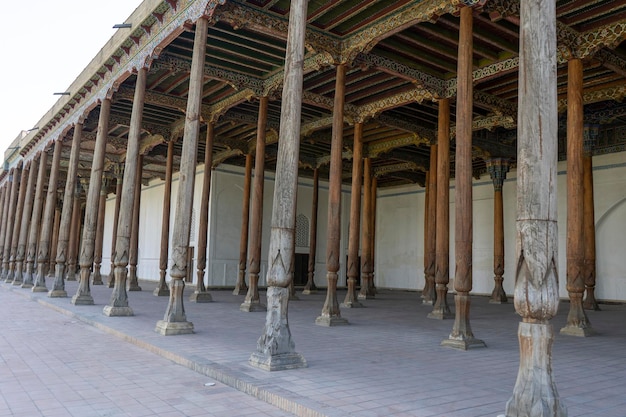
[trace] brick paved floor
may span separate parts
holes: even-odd
[[[245,313],[238,310],[244,296],[234,296],[228,291],[212,291],[214,302],[205,304],[185,303],[188,318],[194,325],[196,334],[164,337],[153,332],[156,322],[163,318],[168,298],[152,296],[153,283],[141,282],[144,291],[129,293],[129,302],[135,313],[133,317],[107,317],[101,314],[112,290],[101,286],[92,287],[95,306],[73,306],[69,300],[76,290],[76,282],[67,282],[69,299],[54,299],[0,283],[0,305],[7,300],[33,310],[40,309],[29,298],[49,307],[46,317],[60,317],[69,324],[60,328],[66,335],[57,343],[69,342],[90,354],[78,361],[68,348],[36,347],[29,356],[36,356],[40,364],[47,353],[60,352],[53,356],[58,364],[67,363],[77,369],[89,369],[93,360],[105,367],[113,366],[112,353],[123,346],[136,352],[124,362],[123,369],[131,370],[135,359],[140,360],[143,377],[162,374],[156,357],[146,363],[139,347],[217,380],[221,390],[225,384],[297,415],[316,416],[420,416],[473,417],[501,415],[512,392],[519,362],[517,331],[519,320],[511,304],[491,305],[485,297],[473,297],[471,322],[474,334],[489,346],[464,352],[438,346],[450,333],[453,322],[426,319],[431,307],[422,305],[417,293],[382,290],[375,300],[364,300],[365,309],[342,309],[342,316],[349,320],[349,326],[327,328],[314,325],[324,302],[324,292],[309,296],[299,295],[300,300],[290,302],[289,321],[297,351],[307,359],[309,368],[269,373],[249,366],[246,361],[254,350],[265,320],[265,313]],[[564,302],[552,322],[556,335],[553,350],[553,368],[558,391],[571,416],[626,417],[626,305],[602,305],[603,311],[587,313],[598,335],[587,338],[561,336],[557,332],[565,323],[569,303]],[[187,383],[187,389],[162,389],[171,394],[148,397],[146,407],[154,400],[164,407],[177,407],[171,412],[184,414],[180,407],[197,407],[192,399],[212,391],[201,384],[199,388]],[[24,315],[20,311],[3,312],[3,325],[18,322],[32,335],[46,331],[47,323]],[[92,341],[95,331],[91,326],[132,343],[117,343],[113,349],[95,349]],[[163,385],[186,386],[173,373]],[[107,404],[117,412],[126,411],[126,402]],[[4,403],[0,404],[0,416],[9,396],[0,385]],[[269,412],[259,409],[258,414],[282,415],[278,409]],[[31,390],[22,388],[15,395],[28,396]],[[236,407],[223,415],[238,415]],[[120,382],[120,391],[127,392],[129,387]],[[84,400],[82,407],[94,407],[90,401]],[[241,409],[255,408],[241,401]],[[133,395],[128,393],[124,401],[132,401]],[[104,391],[95,386],[90,393]],[[66,400],[55,398],[66,408]],[[199,383],[208,379],[199,375]],[[42,365],[42,373],[50,369]],[[186,300],[191,291],[186,289]]]

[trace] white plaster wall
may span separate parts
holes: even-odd
[[[379,190],[377,202],[375,280],[379,288],[421,290],[424,284],[423,259],[424,190],[416,185]],[[626,152],[594,157],[594,174],[597,257],[597,297],[602,300],[626,301],[626,264],[621,259],[626,243]],[[209,286],[234,286],[237,277],[242,206],[243,168],[223,165],[213,172],[210,207],[207,272]],[[493,185],[488,176],[484,175],[480,180],[474,180],[473,233],[473,293],[490,294],[493,286]],[[163,188],[163,182],[158,180],[143,188],[140,230],[139,275],[141,279],[158,280]],[[505,250],[504,288],[507,294],[512,294],[515,280],[516,245],[515,241],[516,173],[511,171],[503,186]],[[315,281],[319,287],[326,287],[326,238],[328,199],[328,183],[320,180]],[[561,298],[566,298],[566,167],[564,162],[559,164],[558,188],[559,272]],[[265,285],[274,181],[272,173],[266,173],[264,192],[261,286]],[[350,203],[350,189],[345,185],[342,192],[342,231],[339,279],[339,286],[345,285],[346,261]],[[113,194],[107,199],[102,273],[108,274],[110,267],[111,238],[115,199]],[[297,213],[311,218],[312,180],[301,179],[298,190]],[[450,288],[453,289],[454,273],[454,229],[455,221],[454,186],[452,182],[450,193]],[[178,190],[178,177],[174,176],[172,188],[170,231],[173,232]],[[196,219],[190,245],[197,247],[200,203],[200,197],[193,199]],[[196,197],[201,195],[203,166],[199,166],[195,182]],[[309,247],[299,247],[296,252],[307,254]]]

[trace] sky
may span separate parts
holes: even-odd
[[[31,0],[27,1],[8,1],[3,3],[3,18],[0,27],[0,52],[2,56],[0,75],[2,86],[0,105],[0,157],[22,130],[30,130],[61,96],[56,96],[52,93],[65,91],[74,80],[116,31],[112,26],[117,23],[122,23],[140,5],[141,0]]]

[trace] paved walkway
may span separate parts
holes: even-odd
[[[246,364],[262,331],[266,314],[239,312],[243,296],[234,296],[228,291],[212,291],[214,302],[205,304],[185,303],[188,319],[193,322],[197,334],[163,337],[154,332],[155,323],[163,317],[168,298],[152,296],[153,283],[142,282],[143,291],[128,293],[135,316],[110,318],[101,314],[112,290],[101,286],[92,287],[95,306],[73,306],[68,299],[53,299],[5,283],[0,284],[0,359],[0,416],[13,415],[135,416],[154,415],[286,415],[283,410],[302,416],[431,416],[464,417],[495,416],[502,413],[513,389],[519,361],[517,327],[519,320],[511,304],[491,305],[484,297],[473,298],[471,322],[475,334],[489,346],[464,352],[438,346],[451,330],[453,322],[426,319],[431,307],[421,305],[417,293],[383,290],[375,300],[365,300],[366,309],[342,309],[342,316],[349,320],[350,326],[327,328],[314,325],[326,295],[322,292],[290,303],[290,326],[297,349],[308,360],[309,368],[269,373]],[[602,305],[603,311],[587,313],[599,335],[581,339],[557,334],[564,323],[569,305],[562,302],[559,314],[552,322],[557,333],[553,350],[553,368],[559,394],[568,408],[569,416],[626,417],[626,305]],[[76,290],[76,282],[66,284],[70,298]],[[218,382],[212,387],[203,386],[211,378]]]

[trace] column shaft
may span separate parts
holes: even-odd
[[[21,284],[22,288],[32,288],[33,284],[33,280],[32,273],[29,277],[24,275],[24,264],[29,234],[29,228],[31,224],[32,215],[34,203],[34,195],[35,183],[39,166],[38,160],[32,159],[29,173],[25,199],[24,210],[21,223],[20,232],[16,257],[16,269],[13,285]]]
[[[114,168],[116,181],[115,204],[112,235],[111,254],[111,262],[108,283],[108,288],[114,288],[115,280],[115,259],[117,235],[122,190],[123,182],[123,165],[117,164]],[[169,288],[168,293],[169,295]]]
[[[254,176],[254,184],[252,198],[252,211],[250,233],[250,244],[248,270],[248,277],[249,287],[244,302],[240,305],[240,310],[248,312],[257,311],[265,311],[266,307],[260,302],[258,291],[258,283],[261,264],[261,243],[262,233],[263,211],[264,169],[266,128],[268,103],[269,101],[268,97],[260,97],[257,131]]]
[[[140,68],[137,74],[126,154],[118,222],[117,224],[114,259],[114,273],[115,279],[113,291],[108,305],[104,307],[103,314],[110,316],[132,316],[134,312],[129,305],[126,287],[128,272],[131,232],[133,216],[133,209],[135,198],[135,181],[138,173],[137,166],[139,162],[139,142],[141,134],[142,117],[144,105],[147,74],[147,68]]]
[[[6,219],[6,232],[4,242],[4,248],[2,274],[0,278],[7,279],[9,270],[9,263],[11,252],[11,244],[13,231],[15,220],[15,215],[17,199],[19,188],[19,179],[21,176],[21,165],[16,168],[13,168],[9,176],[9,180],[11,183],[11,187]]]
[[[64,191],[62,210],[57,245],[55,263],[55,277],[53,286],[48,295],[50,297],[66,297],[65,284],[66,263],[68,260],[68,249],[71,232],[74,205],[73,200],[76,186],[77,174],[83,125],[82,123],[77,123],[74,128],[70,157],[67,170],[67,176]]]
[[[11,186],[11,182],[8,180],[0,190],[1,195],[0,202],[0,213],[2,216],[0,220],[0,266],[3,260],[4,246],[4,242],[6,233],[7,221],[8,213],[7,212],[8,208],[9,196]]]
[[[267,308],[266,322],[263,335],[258,339],[256,351],[250,357],[250,364],[266,370],[280,370],[306,367],[307,363],[303,356],[295,352],[295,345],[291,337],[288,322],[289,285],[293,281],[295,248],[296,203],[300,138],[304,47],[307,7],[308,0],[293,0],[291,4],[285,61],[285,79],[282,95],[280,128],[268,260],[269,267],[267,275]]]
[[[201,197],[200,219],[198,245],[197,270],[197,285],[196,290],[191,296],[190,301],[201,303],[211,302],[213,297],[208,293],[204,284],[204,278],[207,261],[206,258],[208,234],[209,206],[211,184],[212,164],[212,159],[214,136],[214,124],[210,122],[207,126],[207,130],[205,142],[204,172],[203,179],[203,185]]]
[[[187,275],[187,254],[189,243],[193,204],[195,173],[197,157],[197,148],[200,126],[200,118],[204,78],[204,66],[206,51],[208,24],[208,20],[203,16],[196,22],[190,78],[181,158],[179,187],[176,205],[176,216],[172,240],[173,250],[172,256],[173,264],[170,270],[170,294],[168,306],[163,320],[157,322],[156,331],[163,335],[193,333],[193,324],[187,321],[183,303],[184,279]]]
[[[584,269],[586,297],[584,301],[583,308],[591,310],[601,310],[595,298],[596,272],[596,254],[595,231],[594,197],[593,182],[593,169],[591,149],[583,157],[584,182],[584,201],[583,205],[584,227]]]
[[[160,258],[159,264],[160,274],[159,284],[153,293],[156,296],[169,296],[170,292],[166,282],[166,277],[169,255],[169,240],[170,220],[171,198],[171,192],[173,168],[174,146],[175,141],[171,140],[168,143],[168,147],[166,165],[166,173],[164,187],[164,192],[161,235]]]
[[[358,300],[356,289],[357,281],[359,277],[359,242],[361,231],[361,192],[363,169],[363,163],[362,159],[363,149],[363,123],[357,122],[354,126],[354,135],[353,156],[352,179],[351,196],[350,217],[348,245],[347,286],[347,292],[344,301],[341,306],[347,308],[357,308],[363,306]],[[364,212],[363,228],[369,224],[369,219]],[[369,201],[367,196],[363,206],[368,207]],[[365,189],[367,189],[369,184],[365,184]],[[363,253],[367,249],[363,246]],[[370,193],[369,192],[365,192],[366,196]],[[370,212],[366,208],[366,212]]]
[[[242,219],[240,245],[240,250],[238,276],[233,295],[240,295],[247,291],[248,288],[245,281],[246,266],[247,262],[248,250],[249,221],[250,207],[251,178],[252,170],[252,154],[247,152],[246,157],[244,183],[243,191],[242,212]]]
[[[28,181],[30,170],[30,165],[25,164],[22,170],[15,217],[13,228],[11,244],[11,249],[9,261],[9,271],[7,277],[7,282],[14,283],[16,276],[16,260],[21,229],[21,225],[26,197],[26,193],[28,186]],[[21,280],[15,285],[21,285]],[[27,214],[26,217],[30,217]]]
[[[82,214],[82,198],[81,196],[83,189],[79,178],[76,180],[79,181],[76,185],[74,192],[72,214],[70,230],[68,257],[66,262],[67,274],[67,281],[76,281],[76,267],[78,252],[78,242],[80,233]]]
[[[105,220],[106,200],[108,192],[108,187],[109,181],[107,178],[103,178],[100,192],[98,210],[98,218],[96,232],[95,242],[94,261],[92,279],[92,285],[103,285],[101,273],[101,269],[103,250],[104,220]]]
[[[436,221],[437,199],[437,168],[438,148],[437,144],[430,145],[430,162],[427,180],[427,196],[424,213],[425,213],[425,219],[424,232],[425,236],[424,253],[424,264],[425,286],[422,294],[423,298],[423,304],[433,305],[436,299],[435,282],[436,244]]]
[[[364,169],[363,171],[364,183],[363,187],[364,191],[363,218],[361,236],[362,241],[361,250],[361,287],[357,298],[362,299],[373,298],[373,295],[368,297],[368,289],[371,285],[373,268],[372,263],[372,252],[371,247],[372,241],[371,237],[372,231],[372,223],[371,219],[372,215],[372,177],[371,158],[368,157],[364,159]]]
[[[50,252],[50,243],[54,219],[54,214],[56,205],[58,181],[61,154],[62,152],[62,144],[61,140],[57,140],[54,144],[54,148],[50,173],[40,233],[37,260],[37,272],[32,292],[48,292],[45,281],[48,271]]]
[[[51,242],[50,257],[48,271],[48,278],[54,279],[55,273],[56,260],[58,243],[59,232],[61,216],[62,208],[62,200],[58,192],[55,208],[53,227]]]
[[[310,224],[309,247],[308,272],[307,277],[307,282],[303,291],[302,294],[307,295],[317,293],[317,288],[314,281],[316,258],[317,225],[318,208],[319,174],[319,168],[314,168],[313,181],[313,193],[312,197],[311,220]]]
[[[506,417],[528,416],[531,409],[534,417],[563,417],[568,414],[559,399],[552,377],[551,362],[551,349],[553,333],[549,320],[556,314],[559,300],[558,295],[557,270],[558,261],[557,202],[557,155],[558,137],[556,41],[556,2],[520,2],[520,54],[517,180],[517,262],[514,306],[523,321],[519,326],[520,366],[512,397],[506,405]]]
[[[450,104],[449,99],[440,99],[439,104],[438,122],[437,177],[436,214],[436,252],[435,269],[436,299],[431,313],[427,317],[435,319],[446,319],[452,317],[447,300],[447,286],[449,282],[449,188],[450,166]]]
[[[141,190],[143,170],[143,155],[139,155],[136,168],[137,172],[135,177],[134,190],[133,210],[132,215],[132,224],[129,251],[129,286],[128,291],[141,291],[142,289],[138,283],[137,269],[138,261],[139,229],[141,197]]]
[[[333,115],[331,153],[329,180],[329,193],[327,235],[327,252],[326,256],[327,276],[327,290],[326,299],[321,314],[316,320],[316,324],[324,326],[347,324],[347,320],[341,317],[336,291],[338,278],[338,272],[340,268],[341,202],[341,188],[342,166],[344,108],[345,98],[345,87],[346,63],[337,65]]]

